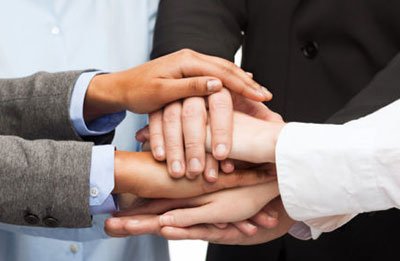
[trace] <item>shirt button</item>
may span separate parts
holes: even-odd
[[[309,59],[314,59],[317,55],[319,51],[319,47],[317,43],[313,41],[307,41],[301,48],[301,50],[304,56]]]
[[[99,193],[99,191],[96,187],[92,187],[90,190],[90,196],[93,197],[97,197]]]
[[[75,244],[71,244],[70,247],[70,251],[73,253],[77,253],[79,250],[78,246]]]
[[[25,222],[30,225],[34,225],[38,224],[39,220],[38,216],[37,216],[33,214],[29,213],[25,215],[24,218]]]
[[[51,29],[51,33],[55,35],[59,34],[60,32],[60,28],[56,26],[55,26]]]

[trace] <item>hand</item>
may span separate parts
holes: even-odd
[[[184,198],[196,196],[223,189],[232,187],[258,184],[277,179],[273,174],[273,169],[271,172],[263,170],[240,170],[228,175],[221,175],[221,178],[215,183],[210,183],[202,178],[192,181],[185,179],[176,180],[169,177],[165,164],[155,161],[151,153],[141,152],[129,152],[115,151],[115,184],[113,194],[129,193],[142,198]]]
[[[271,94],[254,81],[242,70],[231,62],[215,57],[204,55],[188,50],[184,50],[162,57],[126,71],[108,74],[104,74],[94,77],[89,86],[86,94],[84,108],[84,117],[87,122],[104,115],[121,111],[128,110],[137,113],[150,113],[173,101],[186,97],[207,95],[219,91],[223,85],[238,93],[257,101],[263,101],[269,99]]]
[[[282,121],[281,117],[267,108],[264,104],[247,99],[244,97],[235,93],[230,94],[228,90],[221,90],[223,91],[210,95],[205,102],[202,98],[188,98],[183,103],[177,102],[167,106],[164,110],[150,114],[150,141],[153,154],[156,159],[162,161],[166,159],[169,167],[169,172],[172,176],[177,178],[182,177],[186,173],[189,178],[193,178],[203,172],[208,181],[213,182],[218,178],[214,175],[218,172],[218,165],[214,160],[205,158],[204,143],[206,128],[206,124],[208,120],[206,102],[208,102],[209,112],[209,120],[211,128],[212,146],[212,151],[214,158],[221,160],[226,159],[230,152],[232,141],[232,133],[233,109],[237,110],[263,120],[270,121]],[[226,161],[221,163],[221,168],[226,172],[233,171],[234,167],[231,161]],[[146,142],[145,133],[149,131],[145,129],[137,133],[137,139],[141,142]],[[206,166],[205,162],[210,162]],[[209,165],[213,167],[205,167]]]
[[[238,245],[249,245],[265,243],[285,235],[295,223],[287,214],[283,206],[281,199],[278,197],[272,201],[269,205],[278,211],[279,219],[279,224],[273,228],[268,228],[258,227],[257,231],[253,235],[249,236],[245,234],[238,228],[232,224],[222,229],[212,225],[206,224],[201,224],[186,228],[168,227],[160,228],[159,234],[171,240],[186,240],[184,239],[202,240],[217,244]]]
[[[279,216],[279,223],[272,226],[261,220],[260,212],[252,218],[252,222],[256,224],[260,223],[265,224],[255,228],[252,224],[250,228],[245,226],[250,223],[245,221],[227,225],[221,227],[209,224],[197,224],[189,227],[165,226],[163,228],[159,216],[150,213],[162,213],[170,208],[189,207],[191,206],[188,201],[166,200],[159,200],[133,210],[119,213],[117,218],[108,219],[105,224],[105,230],[110,236],[117,237],[135,236],[145,234],[154,234],[161,235],[171,240],[192,239],[199,239],[215,243],[224,244],[240,244],[244,245],[264,243],[270,241],[287,233],[290,228],[294,223],[288,216],[279,197],[277,197],[261,210],[268,211],[273,210],[275,216]],[[225,215],[224,221],[231,220],[235,220],[230,214],[246,208],[234,207],[235,197],[231,200],[226,202],[229,209],[223,208],[215,209],[211,212],[207,212],[201,213],[202,207],[198,209],[189,209],[192,213],[178,213],[180,220],[190,218],[193,216],[183,216],[187,214],[193,214],[197,216],[194,222],[182,222],[188,224],[216,220],[221,221],[220,217]],[[197,219],[200,215],[204,217],[201,220]],[[251,204],[247,205],[252,208]],[[210,218],[205,217],[210,215]],[[209,203],[208,205],[215,203]]]
[[[233,143],[232,148],[229,154],[229,158],[254,163],[275,163],[275,151],[278,138],[281,131],[286,124],[282,121],[264,121],[236,111],[233,118]],[[207,141],[206,143],[207,151],[212,152],[212,143],[209,137],[212,135],[209,127],[208,129]]]
[[[154,200],[149,203],[131,210],[118,213],[117,216],[129,216],[143,214],[160,214],[164,213],[159,220],[161,226],[188,227],[194,225],[206,223],[208,224],[229,223],[237,222],[245,220],[254,216],[268,203],[279,195],[278,187],[276,180],[271,182],[259,184],[251,186],[240,187],[227,189],[209,194],[191,198],[169,199]]]

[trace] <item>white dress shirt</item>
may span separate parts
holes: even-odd
[[[294,123],[289,123],[283,129],[279,137],[276,152],[277,171],[280,191],[285,208],[290,216],[295,220],[302,221],[311,228],[312,237],[316,238],[322,232],[329,232],[348,222],[359,213],[383,210],[400,207],[400,99],[370,115],[341,125]],[[296,226],[291,231],[296,235]],[[302,224],[296,225],[301,228]]]
[[[122,0],[118,1],[102,0],[0,0],[0,78],[22,77],[43,70],[53,72],[71,70],[99,69],[110,72],[131,68],[147,61],[151,47],[151,38],[158,0]],[[92,229],[58,229],[32,228],[0,224],[0,261],[70,260],[100,261],[104,260],[144,260],[149,261],[168,260],[167,241],[154,236],[147,236],[125,239],[110,239],[103,232],[104,221],[107,216],[94,216]],[[127,113],[127,117],[117,129],[114,145],[123,150],[135,150],[139,147],[134,138],[135,131],[146,123],[145,117]],[[47,238],[43,236],[57,238],[61,240]]]

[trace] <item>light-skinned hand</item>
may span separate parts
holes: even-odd
[[[136,138],[141,142],[146,142],[149,138],[151,149],[155,158],[161,161],[166,159],[169,167],[169,172],[172,177],[179,178],[185,175],[191,179],[204,172],[206,179],[211,182],[215,182],[217,178],[218,168],[219,164],[215,160],[222,160],[221,165],[222,170],[226,173],[231,173],[234,169],[234,165],[232,161],[227,158],[231,149],[232,143],[233,109],[266,121],[282,121],[281,116],[273,112],[260,102],[255,102],[235,93],[231,93],[224,88],[222,91],[211,95],[205,98],[196,97],[188,98],[181,102],[177,101],[169,105],[164,109],[150,114],[149,129],[145,128],[137,133]],[[206,126],[208,122],[210,124],[212,148],[211,152],[214,158],[206,156],[204,149],[204,143],[206,136]]]

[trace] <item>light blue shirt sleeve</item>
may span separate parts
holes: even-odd
[[[103,135],[108,133],[114,130],[122,121],[126,115],[126,111],[121,112],[107,115],[97,119],[87,124],[85,122],[83,117],[83,113],[84,101],[87,89],[93,77],[97,75],[107,73],[100,71],[93,71],[91,72],[82,73],[78,78],[75,84],[74,89],[72,93],[70,105],[70,117],[73,125],[75,129],[80,136],[88,136]]]
[[[95,215],[99,214],[112,213],[117,210],[117,203],[112,196],[111,193],[114,187],[114,153],[115,147],[111,145],[104,146],[94,146],[92,152],[92,156],[90,176],[90,206],[91,214]],[[95,76],[106,72],[98,71],[82,73],[76,82],[72,93],[70,107],[70,117],[74,127],[78,134],[82,136],[91,136],[107,134],[115,129],[122,121],[126,115],[125,111],[105,116],[86,124],[83,118],[83,111],[85,95],[90,82]]]
[[[90,176],[90,201],[89,199],[91,214],[94,215],[99,214],[114,213],[117,209],[117,205],[111,193],[114,188],[114,155],[115,147],[112,145],[104,145],[100,146],[94,146],[92,152],[92,156]]]

